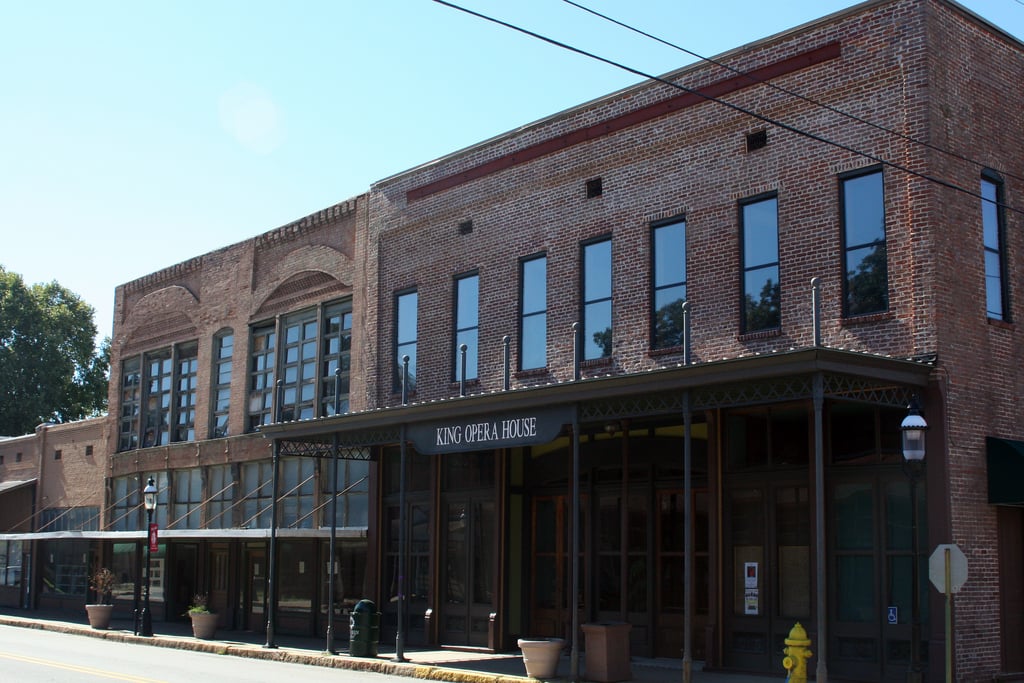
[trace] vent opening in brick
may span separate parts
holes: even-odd
[[[597,197],[602,195],[603,191],[602,179],[598,177],[586,181],[586,198],[592,198]]]
[[[469,234],[473,232],[473,224],[472,220],[468,220],[459,223],[458,227],[458,231],[460,235],[465,235]]]
[[[746,135],[746,145],[748,153],[767,146],[767,130],[763,130],[752,133]]]

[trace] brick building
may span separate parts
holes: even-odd
[[[112,534],[143,528],[137,493],[151,475],[161,490],[156,617],[173,619],[193,591],[209,592],[225,626],[316,633],[344,625],[352,600],[370,596],[383,609],[383,638],[414,644],[514,650],[518,636],[566,636],[576,660],[582,622],[625,622],[633,655],[701,660],[709,668],[779,673],[783,640],[798,621],[814,641],[818,679],[901,680],[916,662],[932,682],[945,676],[943,598],[928,584],[927,558],[938,544],[957,544],[969,562],[969,578],[954,599],[953,674],[972,681],[1024,670],[1019,646],[1024,632],[1024,430],[1021,426],[1021,212],[1020,95],[1010,86],[1024,80],[1024,45],[948,0],[874,0],[569,110],[373,184],[368,193],[266,234],[124,285],[117,290],[108,433],[110,453],[103,529]],[[923,467],[904,463],[900,426],[914,400],[928,424]],[[98,551],[128,577],[139,572],[140,544],[112,540]],[[919,648],[913,647],[915,610],[921,615]]]

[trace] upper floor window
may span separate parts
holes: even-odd
[[[772,196],[749,201],[741,205],[741,238],[743,306],[742,315],[742,333],[748,333],[779,328],[781,324],[780,307],[781,303],[778,240],[778,206],[777,197]]]
[[[125,360],[122,364],[119,429],[119,444],[117,448],[121,451],[135,449],[139,444],[139,425],[141,405],[141,385],[140,358],[136,356]]]
[[[160,446],[179,441],[191,441],[195,439],[195,416],[197,364],[197,342],[193,342],[147,353],[143,357],[142,406],[142,447]],[[135,378],[128,375],[127,361],[122,393],[121,449],[137,447],[137,438],[127,431],[135,428],[135,419],[127,414],[137,393],[124,384]]]
[[[249,388],[249,430],[255,429],[261,425],[273,423],[276,355],[276,341],[277,337],[275,325],[271,324],[253,328],[252,337]]]
[[[250,430],[278,419],[285,421],[308,419],[333,414],[336,382],[340,391],[339,410],[348,411],[349,373],[351,347],[351,301],[345,301],[292,314],[282,320],[279,354],[275,354],[275,326],[267,325],[254,329],[250,394]],[[280,414],[276,419],[273,413],[276,399],[280,401]],[[279,378],[281,390],[279,399],[275,391],[275,377]],[[335,370],[341,368],[341,377],[336,378]]]
[[[546,296],[546,255],[539,255],[521,261],[520,267],[521,297],[521,310],[519,368],[525,370],[546,367],[546,331],[547,319]]]
[[[394,385],[394,391],[401,391],[403,378],[403,356],[409,356],[409,373],[407,390],[412,391],[416,388],[417,332],[418,293],[414,290],[398,294],[396,298],[396,314],[395,333],[396,345]]]
[[[178,348],[177,369],[175,392],[176,401],[175,418],[176,429],[172,437],[172,441],[195,441],[197,382],[198,361],[197,356],[198,343],[192,343]]]
[[[610,357],[612,349],[612,263],[611,238],[607,238],[583,245],[583,310],[582,341],[583,359],[587,360]]]
[[[354,459],[347,457],[340,458],[337,462],[338,467],[336,483],[332,486],[329,465],[325,464],[328,469],[326,474],[321,478],[324,503],[320,506],[324,512],[322,526],[329,526],[332,512],[329,502],[334,490],[338,492],[337,527],[367,527],[368,523],[369,461],[369,453],[354,450],[353,455],[358,454],[363,459]]]
[[[1003,184],[995,175],[986,173],[981,180],[982,214],[985,265],[986,305],[987,317],[998,320],[1008,320],[1007,293],[1005,285],[1006,260],[1004,242]]]
[[[228,528],[236,526],[232,509],[233,505],[234,482],[231,465],[227,464],[209,466],[207,471],[208,491],[206,528]]]
[[[679,346],[683,343],[683,316],[682,305],[686,300],[686,219],[673,219],[672,221],[653,225],[652,236],[653,315],[653,348],[658,349]]]
[[[229,436],[230,387],[233,368],[233,334],[230,330],[216,336],[214,340],[214,353],[213,384],[211,434],[213,438]]]
[[[330,306],[325,309],[321,365],[323,369],[322,376],[321,405],[320,416],[348,413],[349,409],[351,359],[352,313],[351,301]]]
[[[473,274],[457,278],[455,290],[455,359],[453,376],[456,381],[462,379],[469,380],[478,378],[479,306],[479,275]],[[466,345],[465,377],[462,374],[462,345]]]
[[[883,172],[879,169],[842,178],[840,184],[843,222],[844,284],[844,315],[851,316],[888,311],[888,277],[883,185]]]
[[[174,490],[173,495],[174,503],[172,512],[171,528],[180,529],[201,529],[201,518],[203,499],[202,479],[200,467],[187,469],[175,470],[173,474]]]

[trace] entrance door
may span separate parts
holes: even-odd
[[[571,530],[571,515],[568,498],[564,495],[537,497],[533,498],[532,527],[533,531],[532,546],[530,632],[538,636],[569,638],[571,631],[571,600],[570,593],[572,566],[569,560],[572,541]],[[581,499],[580,521],[581,525],[580,536],[579,586],[581,593],[586,585],[586,565],[584,561],[586,533],[585,500]]]
[[[218,625],[223,627],[228,625],[228,557],[228,546],[219,544],[211,548],[209,556],[209,591],[208,604],[211,610],[220,615],[218,619]]]
[[[723,650],[725,666],[760,671],[777,670],[782,658],[783,641],[797,620],[811,633],[810,514],[807,485],[801,483],[777,483],[732,489],[727,495],[725,503],[725,542],[723,624]]]
[[[265,549],[250,549],[246,554],[247,580],[246,584],[245,609],[245,621],[247,629],[253,631],[261,631],[266,628],[265,609],[265,597],[267,563]]]
[[[495,609],[494,595],[495,575],[495,542],[497,530],[495,523],[495,506],[493,500],[472,500],[459,502],[449,502],[446,506],[444,560],[445,571],[441,588],[445,607],[443,616],[441,637],[443,644],[489,647],[490,615]]]

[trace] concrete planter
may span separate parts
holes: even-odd
[[[217,624],[217,615],[209,612],[203,613],[190,613],[192,624],[194,637],[198,639],[210,640],[214,638]]]
[[[550,679],[555,677],[560,657],[565,643],[564,639],[556,638],[550,638],[532,639],[524,638],[518,640],[518,644],[523,654],[523,660],[529,677],[537,679]]]
[[[87,604],[85,607],[87,612],[89,623],[92,628],[101,630],[108,629],[110,624],[113,609],[114,605],[96,604]]]

